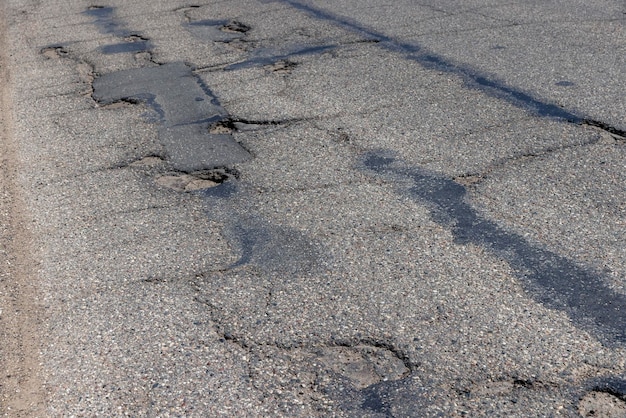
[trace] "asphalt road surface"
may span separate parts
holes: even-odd
[[[203,0],[69,1],[5,0],[0,7],[0,412],[8,417],[73,416],[296,416],[309,417],[538,416],[626,416],[626,4],[622,1],[360,0]]]

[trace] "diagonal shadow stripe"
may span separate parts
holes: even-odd
[[[578,265],[570,259],[533,245],[520,235],[505,230],[492,221],[482,218],[465,200],[466,191],[465,187],[453,181],[418,168],[398,167],[395,159],[381,152],[368,154],[363,162],[366,168],[381,175],[410,180],[411,184],[407,194],[412,198],[428,205],[435,221],[451,228],[456,241],[462,244],[471,243],[485,248],[508,262],[529,292],[537,301],[555,309],[564,310],[575,321],[584,328],[589,328],[599,334],[598,337],[610,341],[626,342],[626,296],[615,292],[607,287],[601,275]]]
[[[302,11],[317,19],[327,21],[358,34],[368,39],[377,40],[377,46],[404,55],[406,59],[416,62],[425,68],[456,75],[462,79],[468,88],[477,89],[488,95],[505,101],[517,107],[525,110],[537,116],[559,119],[571,123],[585,123],[590,118],[562,108],[555,104],[538,98],[527,92],[507,85],[467,65],[453,62],[440,55],[433,53],[416,43],[404,42],[367,27],[355,21],[315,7],[297,0],[266,0],[270,2],[280,2]]]

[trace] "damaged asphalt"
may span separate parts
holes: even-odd
[[[4,7],[13,139],[18,148],[16,178],[29,227],[36,286],[32,329],[41,345],[24,347],[39,361],[38,390],[17,396],[19,384],[0,385],[0,411],[6,416],[332,416],[361,417],[460,416],[626,416],[626,250],[626,193],[625,10],[623,2],[606,0],[546,3],[466,1],[339,2],[299,0],[46,2],[11,0]],[[13,382],[4,363],[4,382]]]

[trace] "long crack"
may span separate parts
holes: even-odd
[[[607,132],[613,136],[617,140],[622,141],[626,141],[626,130],[619,129],[603,122],[591,119],[585,119],[579,124],[595,127]]]
[[[526,159],[546,157],[555,153],[571,149],[585,147],[600,143],[601,137],[594,137],[587,141],[575,144],[570,144],[558,147],[549,147],[539,151],[523,153],[499,160],[492,163],[481,172],[473,172],[461,174],[454,177],[453,180],[465,186],[471,186],[475,185],[483,180],[493,172],[501,168]]]

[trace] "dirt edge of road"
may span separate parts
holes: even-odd
[[[0,219],[3,225],[0,233],[0,254],[0,412],[2,416],[20,417],[45,415],[45,389],[43,384],[41,366],[41,351],[42,343],[40,326],[43,316],[37,283],[37,267],[33,257],[32,235],[28,228],[28,212],[20,190],[18,178],[19,169],[18,148],[13,133],[13,119],[7,36],[6,5],[0,3]]]

